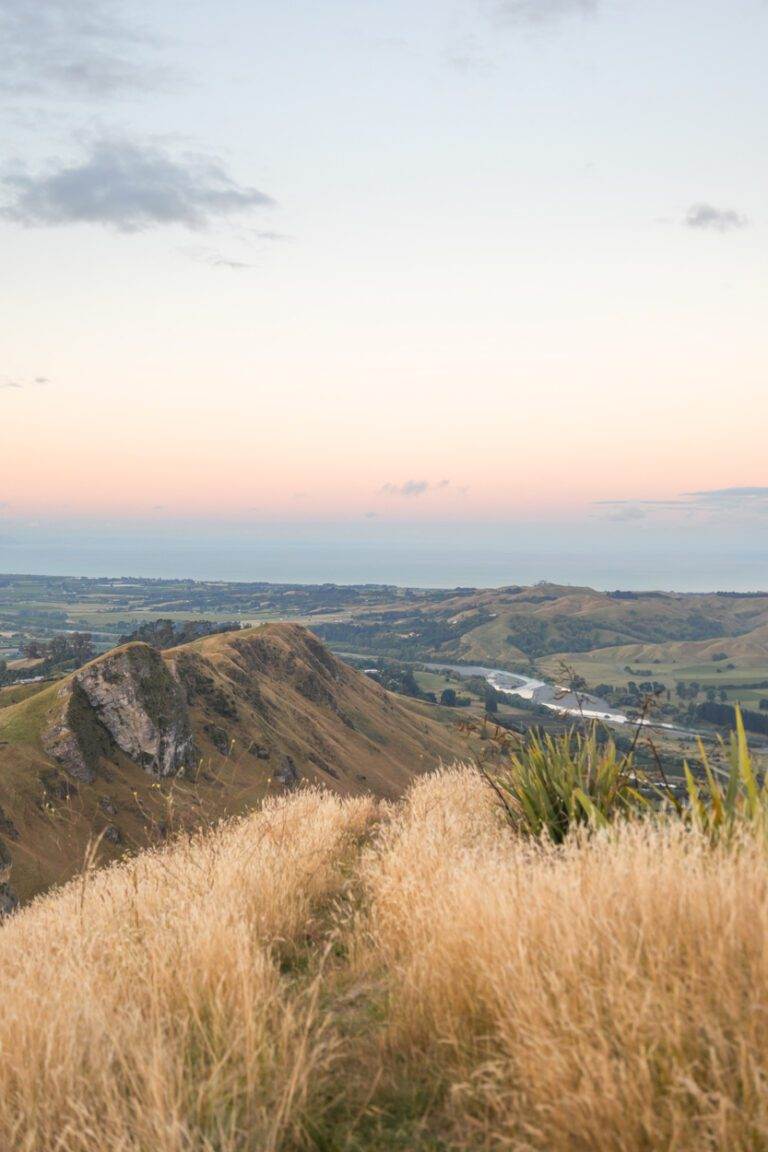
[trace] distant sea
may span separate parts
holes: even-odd
[[[698,591],[731,590],[768,590],[768,536],[760,539],[725,531],[631,531],[611,525],[436,525],[410,524],[237,525],[186,521],[115,524],[73,522],[27,523],[6,519],[0,522],[0,573],[181,578],[203,580],[357,584],[380,583],[422,587],[490,587],[546,581],[605,589]]]

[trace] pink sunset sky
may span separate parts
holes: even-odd
[[[0,516],[169,516],[266,520],[508,520],[689,515],[692,493],[739,489],[752,493],[717,502],[718,515],[762,509],[768,405],[765,291],[768,154],[764,147],[768,8],[759,0],[636,4],[561,0],[460,0],[453,9],[438,1],[333,2],[320,23],[310,3],[198,4],[179,23],[177,3],[87,3],[92,20],[61,21],[54,0],[41,0],[3,41],[0,64],[17,97],[3,109],[6,162],[1,176]]]

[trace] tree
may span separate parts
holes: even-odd
[[[484,704],[486,713],[491,714],[496,714],[498,710],[498,705],[496,695],[494,692],[490,691],[485,694],[485,700]]]
[[[71,645],[74,658],[80,664],[90,661],[95,655],[95,650],[90,633],[82,633],[74,632],[71,638]]]
[[[440,701],[441,705],[452,707],[456,705],[456,691],[452,688],[446,688],[441,692]]]

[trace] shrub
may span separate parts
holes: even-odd
[[[521,749],[512,755],[503,772],[489,779],[503,803],[510,821],[516,829],[538,837],[544,834],[556,843],[561,843],[574,825],[587,823],[604,825],[618,816],[648,810],[649,802],[638,790],[632,754],[620,755],[613,739],[599,740],[597,726],[592,726],[586,735],[573,730],[561,736],[534,734]]]

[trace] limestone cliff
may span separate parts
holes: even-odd
[[[196,763],[197,755],[185,694],[160,654],[148,645],[136,643],[117,650],[84,667],[67,680],[61,690],[62,712],[43,735],[44,749],[75,778],[85,782],[94,780],[100,756],[108,756],[111,748],[116,747],[132,761],[154,775],[168,777]]]

